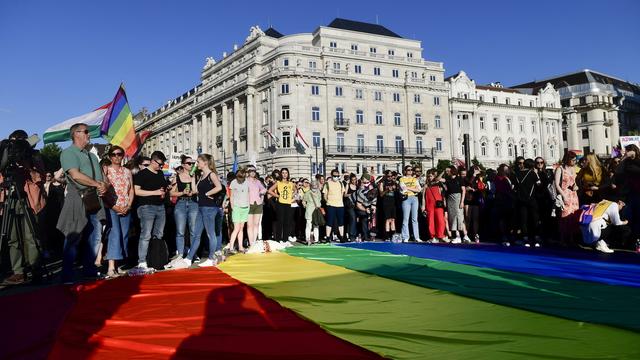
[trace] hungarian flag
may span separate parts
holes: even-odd
[[[295,139],[295,140],[303,149],[307,149],[310,147],[309,145],[302,135],[302,134],[298,128],[296,128]]]
[[[49,128],[44,132],[43,140],[45,144],[59,142],[71,141],[70,129],[74,124],[81,123],[88,125],[88,129],[90,132],[90,138],[97,138],[101,137],[100,129],[105,115],[108,111],[112,103],[110,102],[98,108],[91,112],[71,118]]]

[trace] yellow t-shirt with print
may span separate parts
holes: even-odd
[[[417,188],[418,186],[418,179],[414,177],[413,177],[404,176],[399,179],[399,182],[407,188]],[[417,195],[413,192],[408,190],[406,190],[402,192],[404,194],[409,196],[413,196]]]
[[[278,202],[282,204],[291,204],[293,199],[294,183],[289,181],[287,182],[277,181],[277,190],[279,195]]]

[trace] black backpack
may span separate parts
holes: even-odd
[[[159,239],[154,236],[150,240],[148,248],[147,257],[147,266],[154,269],[159,270],[164,270],[164,266],[169,262],[169,255],[168,248],[166,243],[163,239]]]

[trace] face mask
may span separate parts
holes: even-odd
[[[334,176],[332,177],[334,181],[339,181],[340,180],[340,176]]]

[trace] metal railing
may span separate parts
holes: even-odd
[[[345,118],[335,118],[334,121],[334,129],[337,130],[348,130],[349,128],[349,119]]]
[[[428,129],[428,124],[424,123],[417,123],[415,124],[414,125],[414,133],[419,134],[426,134],[426,133]]]
[[[327,155],[338,156],[383,156],[398,157],[402,156],[402,149],[398,147],[359,146],[332,145],[328,145],[326,149]],[[424,148],[412,148],[404,147],[404,156],[423,156],[427,157],[430,156],[429,152]]]

